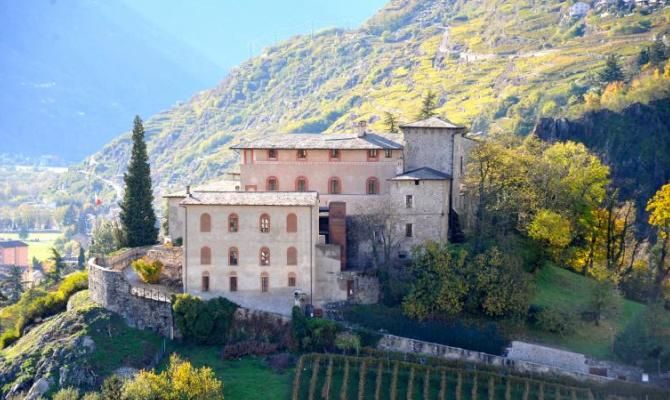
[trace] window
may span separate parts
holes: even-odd
[[[203,265],[210,265],[211,263],[212,253],[210,248],[206,246],[201,248],[200,253],[200,264]]]
[[[204,292],[208,292],[210,288],[209,275],[209,273],[207,272],[203,272],[202,275],[202,282],[201,284],[203,293]]]
[[[277,158],[277,150],[275,149],[269,149],[268,152],[268,159],[272,160],[276,160]]]
[[[237,266],[239,261],[239,252],[237,248],[232,246],[229,250],[229,255],[228,262],[229,266]]]
[[[229,279],[229,291],[232,292],[236,292],[238,289],[237,280],[237,276],[230,276]]]
[[[264,233],[268,233],[270,230],[270,216],[267,214],[262,214],[260,218],[259,223],[260,232]]]
[[[329,179],[329,193],[332,194],[340,194],[341,192],[341,183],[339,178],[335,177]]]
[[[297,264],[297,251],[295,247],[289,247],[287,250],[287,265],[292,266],[298,265]]]
[[[408,257],[408,253],[405,251],[399,251],[398,254],[398,258],[401,259],[407,259]]]
[[[295,273],[289,273],[288,278],[288,286],[291,287],[295,287],[296,285],[297,278]]]
[[[392,156],[392,149],[385,149],[385,158],[391,158]]]
[[[239,228],[239,219],[238,215],[233,213],[229,215],[228,220],[228,228],[229,232],[238,232]]]
[[[261,292],[265,292],[264,293],[269,291],[269,276],[266,274],[268,273],[262,273],[261,276]]]
[[[296,214],[290,212],[287,216],[287,232],[290,233],[296,233],[297,231],[297,218]]]
[[[303,176],[301,176],[296,179],[295,190],[298,192],[304,192],[308,190],[307,178]]]
[[[463,156],[460,156],[460,174],[463,175],[464,173],[464,163]]]
[[[340,150],[338,149],[331,149],[329,154],[331,160],[339,160],[340,158]]]
[[[405,225],[405,236],[409,238],[409,237],[413,237],[413,224],[409,223]]]
[[[419,186],[420,184],[420,180],[414,180],[414,182],[415,186]]]
[[[210,232],[211,230],[211,216],[206,213],[202,213],[200,217],[200,232]]]
[[[375,178],[368,178],[366,185],[366,191],[368,195],[374,195],[379,193],[379,184],[377,179]]]
[[[253,192],[257,191],[257,186],[255,185],[246,185],[245,187],[245,191],[248,191]]]
[[[406,195],[405,198],[405,205],[407,209],[413,208],[413,195]]]
[[[270,264],[270,252],[269,248],[265,247],[262,247],[260,251],[259,257],[259,261],[261,266],[269,266]]]
[[[368,157],[368,160],[372,160],[376,161],[378,157],[378,150],[376,149],[369,149],[367,153]]]
[[[307,151],[304,149],[298,149],[297,152],[297,159],[302,160],[308,159],[307,158]]]
[[[279,186],[278,179],[275,177],[269,177],[266,183],[267,191],[275,191],[279,190]]]

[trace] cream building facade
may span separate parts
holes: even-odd
[[[373,248],[381,235],[394,235],[392,257],[399,260],[409,259],[412,247],[429,240],[446,241],[466,206],[461,193],[462,178],[469,150],[474,142],[466,136],[466,128],[436,117],[401,126],[401,134],[386,134],[367,132],[363,124],[352,134],[295,134],[273,135],[232,146],[240,155],[240,175],[236,190],[189,190],[168,196],[169,235],[172,240],[182,239],[185,247],[183,273],[184,291],[202,296],[223,295],[241,303],[266,309],[276,305],[283,312],[292,305],[292,293],[301,293],[307,301],[317,305],[355,297],[357,274],[375,264]],[[361,235],[360,226],[380,214],[389,216],[391,229],[381,233],[371,226],[369,238]]]

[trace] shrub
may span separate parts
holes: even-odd
[[[534,324],[540,329],[549,332],[556,333],[563,336],[574,332],[576,327],[577,317],[572,313],[566,312],[549,308],[544,308],[536,312],[534,316]]]
[[[40,290],[30,290],[23,293],[19,302],[2,310],[9,320],[15,319],[13,329],[9,329],[0,336],[0,349],[6,347],[20,338],[26,326],[31,324],[36,321],[65,310],[69,298],[75,293],[88,287],[88,276],[86,272],[80,271],[66,276],[55,291],[47,292]]]
[[[343,332],[336,335],[335,342],[335,346],[339,349],[345,354],[349,351],[354,351],[358,355],[361,345],[361,341],[360,337],[356,334],[351,332]]]
[[[154,284],[159,282],[160,275],[163,267],[163,264],[158,260],[153,260],[146,256],[132,262],[131,264],[134,270],[136,271],[143,282],[148,283]]]
[[[101,400],[116,400],[121,399],[123,391],[123,387],[124,383],[123,379],[117,375],[112,375],[104,380],[101,389]]]
[[[292,325],[291,330],[292,332],[293,346],[296,351],[326,351],[334,347],[336,333],[342,329],[338,324],[332,321],[317,318],[307,319],[301,309],[297,306],[292,309]]]
[[[223,350],[222,355],[223,359],[232,359],[239,358],[250,355],[261,355],[259,356],[269,355],[277,352],[279,348],[278,344],[274,343],[270,343],[253,340],[248,340],[226,345]]]
[[[78,389],[71,387],[67,388],[64,388],[55,393],[52,399],[55,400],[78,400],[79,398],[79,393]]]
[[[195,368],[187,361],[183,361],[175,355],[171,355],[168,369],[158,374],[150,371],[142,371],[131,380],[124,384],[122,398],[129,400],[145,400],[150,399],[173,400],[185,399],[198,400],[223,400],[222,389],[223,385],[221,381],[217,379],[213,371],[209,367]]]
[[[0,337],[0,349],[3,349],[17,341],[20,337],[20,336],[15,329],[9,329],[1,334]]]
[[[204,301],[197,297],[186,294],[176,295],[173,304],[175,323],[186,340],[197,343],[208,344],[219,344],[225,342],[229,334],[235,311],[239,306],[224,298],[220,297],[206,301]]]

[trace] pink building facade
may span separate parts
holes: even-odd
[[[16,241],[8,241],[0,242],[0,266],[7,266],[14,265],[22,267],[29,267],[28,252],[28,245],[21,241]]]

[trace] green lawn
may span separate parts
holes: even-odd
[[[612,349],[612,344],[614,336],[626,327],[636,315],[642,312],[647,307],[643,304],[628,300],[623,300],[619,314],[616,319],[602,321],[598,327],[592,322],[579,321],[574,334],[565,337],[532,329],[528,331],[530,339],[565,348],[574,351],[605,359],[615,359]],[[578,313],[585,308],[589,300],[590,289],[593,284],[592,280],[565,269],[547,264],[536,275],[536,291],[532,303],[538,305]]]
[[[56,233],[30,233],[27,239],[20,239],[17,233],[0,233],[0,238],[14,240],[21,240],[25,242],[29,245],[28,254],[29,262],[34,257],[41,261],[43,261],[50,257],[50,249],[53,245],[55,240],[62,234],[58,232]]]
[[[266,399],[289,399],[293,377],[293,369],[280,374],[275,372],[265,364],[262,358],[252,357],[247,357],[240,360],[222,360],[221,355],[221,346],[199,346],[173,345],[170,350],[188,360],[196,367],[208,366],[213,369],[218,378],[223,381],[224,389],[224,399],[229,400],[253,400],[261,398]],[[162,366],[166,363],[167,358]]]

